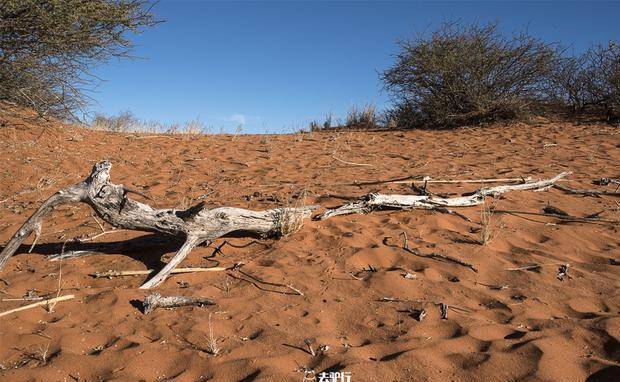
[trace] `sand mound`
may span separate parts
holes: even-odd
[[[44,222],[42,238],[31,254],[23,246],[0,274],[0,299],[49,294],[76,294],[76,299],[57,304],[51,313],[41,307],[0,318],[0,380],[231,381],[302,381],[305,371],[350,372],[352,381],[613,381],[620,375],[620,267],[619,226],[581,223],[551,224],[548,218],[492,215],[493,240],[486,245],[479,245],[481,207],[459,209],[472,223],[453,215],[425,211],[387,212],[336,217],[322,222],[307,222],[298,232],[277,240],[231,238],[213,258],[215,244],[196,248],[181,266],[213,266],[216,259],[223,267],[244,261],[244,271],[263,280],[295,286],[304,296],[280,294],[259,289],[224,272],[172,275],[157,291],[163,295],[209,296],[219,305],[160,310],[144,316],[137,303],[150,292],[137,289],[145,276],[107,279],[88,276],[96,271],[157,269],[175,252],[180,242],[158,235],[120,231],[84,244],[68,244],[66,250],[92,250],[99,254],[58,263],[45,258],[59,252],[65,240],[101,232],[86,205],[60,207]],[[4,116],[0,130],[0,242],[4,243],[39,204],[56,190],[83,179],[95,162],[106,158],[114,163],[113,179],[149,195],[157,207],[188,206],[202,199],[211,207],[224,205],[263,210],[297,203],[296,196],[306,189],[306,203],[334,207],[343,201],[335,196],[359,196],[369,192],[412,193],[408,184],[392,183],[352,186],[348,183],[416,175],[457,179],[508,177],[546,178],[570,169],[572,188],[592,188],[592,178],[619,177],[620,141],[617,128],[596,124],[578,125],[547,123],[536,126],[515,125],[444,132],[338,132],[277,136],[192,136],[117,134],[51,125],[44,128]],[[569,195],[553,189],[542,192],[516,192],[503,195],[497,202],[498,209],[540,212],[548,203],[578,217],[604,210],[601,216],[620,220],[619,198]],[[414,257],[397,246],[384,245],[386,237],[398,245],[401,232],[407,232],[410,248],[457,257],[475,265],[479,273],[452,263]],[[457,195],[477,188],[470,184],[431,185],[432,192]],[[557,269],[569,262],[571,279],[557,280]],[[24,302],[2,301],[0,312],[19,306]],[[212,356],[208,338],[214,337],[221,354]],[[330,348],[312,357],[305,340],[316,350],[325,344]],[[515,271],[509,269],[536,263],[540,269]],[[442,321],[440,303],[453,307]],[[421,309],[427,314],[418,322]]]

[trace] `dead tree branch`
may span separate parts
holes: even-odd
[[[552,185],[559,180],[569,175],[571,172],[563,172],[552,178],[538,181],[514,185],[503,185],[479,189],[471,195],[451,198],[446,198],[433,195],[405,195],[372,193],[362,197],[360,201],[348,203],[336,208],[328,210],[314,217],[315,220],[323,220],[335,216],[359,213],[363,214],[379,209],[403,210],[414,209],[435,209],[439,207],[461,207],[474,206],[482,204],[486,196],[496,196],[511,191],[543,189]]]
[[[157,232],[174,236],[185,237],[185,242],[168,264],[151,279],[142,285],[143,289],[154,287],[162,283],[176,266],[181,262],[194,247],[208,240],[212,240],[233,232],[241,232],[259,237],[280,236],[289,227],[298,225],[301,220],[309,217],[315,206],[306,206],[298,208],[279,208],[262,211],[254,211],[231,207],[205,208],[204,201],[185,210],[169,209],[155,209],[148,205],[128,198],[127,188],[110,182],[111,162],[103,161],[94,166],[90,175],[82,182],[62,189],[45,201],[39,209],[35,211],[9,241],[0,254],[0,270],[28,236],[35,232],[35,240],[39,236],[43,218],[52,212],[55,207],[62,204],[82,202],[90,205],[101,218],[114,227],[131,230]]]

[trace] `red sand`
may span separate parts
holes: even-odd
[[[68,245],[68,250],[89,248],[106,253],[62,262],[62,294],[76,294],[75,299],[59,303],[51,313],[39,307],[0,318],[0,381],[303,381],[303,370],[350,372],[351,381],[620,381],[620,268],[609,259],[620,260],[618,224],[544,224],[551,219],[533,216],[529,220],[509,215],[494,215],[491,224],[495,237],[487,246],[478,244],[481,207],[459,209],[472,223],[456,216],[418,210],[343,216],[320,222],[307,221],[300,231],[279,240],[226,239],[229,243],[214,257],[223,267],[242,261],[246,272],[267,281],[295,285],[305,296],[287,295],[262,291],[223,272],[174,275],[156,290],[162,294],[212,297],[219,305],[210,307],[188,307],[142,314],[133,300],[141,300],[149,293],[136,288],[146,279],[142,276],[108,279],[91,279],[90,273],[109,270],[140,270],[161,266],[180,244],[161,236],[135,232],[121,232],[100,237],[96,244]],[[620,137],[618,128],[600,124],[573,125],[542,122],[532,126],[518,124],[450,131],[338,132],[275,136],[161,136],[109,133],[54,125],[47,128],[3,116],[0,120],[0,243],[5,243],[39,204],[58,189],[84,179],[94,162],[108,158],[113,164],[112,179],[148,194],[157,207],[189,206],[204,194],[209,206],[223,205],[262,209],[298,203],[292,196],[307,188],[307,202],[332,207],[343,202],[326,194],[359,196],[370,192],[411,193],[408,184],[383,184],[355,187],[337,184],[414,175],[459,179],[529,176],[542,179],[566,170],[574,171],[567,185],[592,189],[592,178],[620,177]],[[44,222],[42,239],[30,255],[23,246],[0,273],[0,299],[21,297],[34,290],[40,295],[58,291],[59,262],[49,262],[44,255],[58,253],[65,240],[101,231],[86,205],[61,206]],[[542,192],[514,192],[501,196],[496,208],[540,212],[548,203],[580,217],[602,210],[601,218],[620,220],[619,198],[575,196],[553,189]],[[407,232],[410,246],[424,253],[439,252],[475,264],[480,273],[454,264],[415,257],[399,248],[401,232]],[[212,266],[213,246],[196,248],[180,266]],[[476,184],[432,185],[431,191],[458,194],[476,189]],[[221,353],[214,357],[207,352],[210,316]],[[304,339],[310,339],[314,349],[328,344],[329,350],[314,357],[307,353]],[[559,281],[555,274],[562,263],[570,263],[569,280]],[[447,320],[440,320],[439,302],[468,310],[449,310]],[[531,263],[543,265],[538,272],[507,270]],[[428,316],[420,323],[407,310],[424,308]],[[25,303],[2,301],[0,313]],[[370,166],[349,166],[333,157]],[[509,288],[496,291],[484,285],[505,285]],[[380,301],[385,297],[398,298],[392,302]],[[372,266],[377,272],[359,272]],[[415,279],[402,277],[409,271]]]

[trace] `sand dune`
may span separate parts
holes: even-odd
[[[228,237],[195,249],[181,266],[228,266],[243,261],[245,272],[266,281],[291,285],[303,292],[304,296],[268,292],[221,272],[172,275],[157,291],[162,294],[211,297],[218,305],[160,310],[145,316],[137,306],[149,292],[137,289],[146,277],[92,278],[88,274],[109,270],[140,270],[161,267],[179,246],[179,242],[159,235],[123,231],[109,234],[85,244],[67,244],[66,250],[89,249],[100,253],[62,262],[61,294],[76,294],[75,299],[57,304],[51,313],[40,307],[0,318],[0,381],[203,381],[303,381],[305,370],[351,373],[351,381],[614,381],[620,379],[620,237],[617,224],[556,223],[553,219],[537,216],[492,215],[492,241],[480,245],[481,206],[458,209],[471,223],[458,216],[426,211],[379,212],[306,222],[300,231],[275,241]],[[58,189],[83,179],[95,162],[106,158],[114,164],[112,179],[149,195],[157,207],[189,206],[202,199],[211,207],[223,205],[262,210],[296,203],[302,189],[308,192],[304,203],[333,207],[342,204],[342,196],[358,197],[369,192],[412,193],[409,184],[393,182],[350,187],[347,183],[423,175],[438,179],[474,179],[504,177],[546,178],[570,169],[570,187],[593,188],[592,179],[603,177],[620,178],[620,135],[617,126],[540,122],[532,126],[517,124],[449,131],[334,132],[299,135],[187,136],[119,134],[52,125],[47,128],[4,116],[0,122],[0,242],[5,243],[39,204]],[[45,257],[59,252],[65,240],[101,232],[87,205],[61,206],[44,222],[42,239],[29,255],[23,246],[0,273],[0,299],[58,293],[60,264]],[[619,197],[583,197],[552,189],[541,192],[514,192],[503,195],[494,203],[497,209],[539,212],[549,204],[578,217],[602,211],[600,218],[620,220]],[[475,265],[479,272],[452,263],[416,257],[400,248],[402,231],[408,234],[409,246],[423,253],[435,252],[456,257]],[[457,195],[477,189],[476,184],[431,184],[431,192]],[[209,354],[208,341],[211,331],[221,351],[217,357]],[[558,280],[557,270],[568,262],[570,279]],[[25,304],[17,301],[2,301],[0,312]],[[305,340],[316,350],[325,344],[330,348],[312,357]],[[540,264],[536,270],[508,270],[530,264]],[[454,308],[441,320],[442,303]],[[427,312],[422,321],[417,320],[420,310]],[[226,240],[221,252],[210,255]]]

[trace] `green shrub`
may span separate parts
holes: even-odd
[[[401,42],[395,65],[382,73],[382,79],[394,102],[395,107],[386,113],[401,127],[450,128],[468,124],[510,119],[529,113],[545,90],[545,84],[556,57],[554,49],[549,45],[525,33],[508,36],[500,33],[497,24],[463,26],[459,23],[446,23],[429,36],[420,36],[410,41]]]
[[[31,108],[40,114],[76,120],[90,99],[84,91],[98,81],[89,71],[95,65],[113,58],[127,57],[132,45],[125,35],[130,32],[139,32],[142,28],[156,23],[146,0],[3,0],[0,4],[0,100]]]

